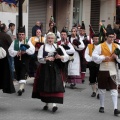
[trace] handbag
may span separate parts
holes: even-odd
[[[0,59],[2,59],[6,57],[6,52],[1,46],[0,48]]]

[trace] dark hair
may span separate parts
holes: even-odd
[[[5,30],[6,26],[3,22],[0,26],[0,31],[3,32]]]
[[[9,26],[9,28],[13,26],[15,26],[15,24],[14,23],[10,23]]]

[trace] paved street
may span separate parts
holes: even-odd
[[[64,103],[63,105],[58,105],[58,110],[57,112],[53,114],[51,111],[51,106],[49,111],[43,111],[42,109],[44,105],[40,100],[31,98],[32,88],[33,80],[31,79],[29,79],[25,90],[26,90],[23,96],[19,97],[16,93],[11,95],[7,94],[3,94],[1,90],[0,93],[0,120],[120,120],[120,115],[119,117],[115,117],[113,114],[113,108],[112,99],[110,95],[110,92],[107,92],[106,96],[105,107],[105,113],[103,114],[98,112],[99,106],[99,100],[96,99],[98,98],[92,98],[90,97],[91,93],[91,89],[89,85],[88,84],[88,75],[86,75],[86,80],[85,84],[79,85],[78,84],[77,89],[70,89],[68,83],[67,86],[65,94]],[[120,99],[119,97],[118,107],[120,110]],[[16,86],[16,90],[18,89],[18,85],[14,85]]]

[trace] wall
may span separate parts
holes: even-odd
[[[17,15],[18,17],[18,12],[0,12],[0,18],[1,22],[6,24],[8,26],[10,22],[15,23],[15,25],[19,25],[16,23],[18,22],[16,18]],[[27,9],[26,12],[23,13],[23,25],[25,25],[26,31],[26,36],[28,36],[28,4],[28,0],[25,0],[25,3],[23,5],[23,9],[26,9]],[[18,28],[15,28],[14,34],[15,36]],[[25,7],[26,4],[26,8]]]
[[[91,0],[83,0],[83,8],[82,17],[82,21],[84,21],[86,29],[86,33],[89,34],[89,29],[90,21],[91,7]]]
[[[101,0],[100,14],[100,21],[103,21],[103,23],[106,27],[108,25],[106,24],[111,24],[113,26],[114,21],[114,17],[116,13],[116,0],[108,0],[110,1],[106,0]]]

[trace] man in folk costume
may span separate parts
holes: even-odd
[[[85,48],[81,51],[80,52],[81,66],[81,76],[82,82],[83,84],[85,80],[83,79],[85,79],[85,75],[87,66],[87,63],[84,56],[86,47],[88,47],[86,46],[92,42],[89,40],[89,36],[86,35],[85,26],[83,21],[82,24],[82,25],[80,29],[80,36],[79,34],[80,40],[82,40],[85,46]]]
[[[99,34],[94,34],[92,38],[93,40],[93,44],[88,44],[88,45],[85,51],[85,58],[88,63],[89,73],[90,74],[89,77],[90,84],[92,88],[92,92],[93,90],[91,97],[96,97],[97,87],[97,78],[99,70],[99,64],[97,64],[94,62],[93,61],[92,57],[92,53],[95,48],[98,44],[99,40]]]
[[[113,42],[114,38],[114,31],[111,29],[107,30],[107,40],[104,42],[98,45],[93,52],[92,57],[93,57],[93,61],[98,64],[100,64],[100,67],[98,77],[98,88],[100,100],[100,106],[99,111],[100,113],[104,113],[104,102],[106,90],[106,88],[110,87],[109,88],[111,92],[112,99],[114,107],[114,114],[116,117],[119,113],[120,115],[120,110],[117,109],[118,92],[117,90],[118,86],[116,78],[117,74],[117,72],[116,61],[120,63],[120,59],[119,58],[115,53],[116,48],[120,49],[120,46],[116,44]]]
[[[37,59],[38,51],[41,45],[43,45],[45,41],[44,36],[43,38],[42,33],[40,29],[36,29],[36,35],[35,36],[30,38],[29,41],[30,42],[32,43],[35,48],[35,53],[31,56],[29,66],[29,77],[34,77],[36,72],[36,70],[39,64]]]
[[[68,62],[65,63],[65,69],[64,73],[66,74],[65,76],[65,80],[66,82],[68,71],[68,64],[70,60],[71,61],[75,59],[73,57],[75,50],[74,48],[67,38],[67,33],[66,29],[63,28],[61,32],[61,40],[57,42],[57,44],[63,46],[63,47],[68,55],[69,55],[69,61]],[[64,85],[65,87],[65,83],[64,81]]]
[[[15,68],[16,74],[16,78],[19,82],[19,86],[18,95],[21,96],[24,91],[24,89],[26,82],[26,75],[28,71],[29,63],[29,62],[30,57],[28,56],[34,54],[35,50],[34,46],[29,42],[28,41],[25,37],[25,27],[20,27],[18,30],[18,39],[17,39],[14,41],[12,43],[8,50],[10,55],[10,56],[14,57]]]

